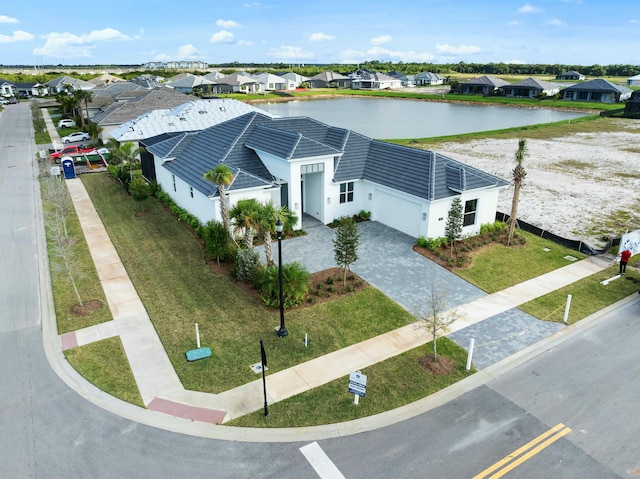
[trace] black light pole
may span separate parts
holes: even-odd
[[[279,218],[275,226],[277,235],[278,243],[279,269],[279,295],[280,317],[280,327],[277,333],[278,337],[284,337],[288,335],[288,332],[285,326],[284,317],[283,287],[282,266],[282,253],[281,244],[283,229],[283,224]]]

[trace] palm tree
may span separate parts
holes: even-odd
[[[516,165],[512,172],[512,176],[514,187],[514,191],[512,201],[511,213],[507,222],[509,227],[508,232],[507,246],[511,243],[517,221],[517,211],[518,209],[520,192],[526,175],[526,171],[523,165],[524,158],[527,152],[525,139],[519,139],[518,147],[515,156]]]
[[[98,126],[98,124],[94,122],[90,121],[88,121],[86,125],[86,129],[87,133],[91,136],[93,142],[97,144],[99,137],[100,133],[103,129],[102,127]]]
[[[288,220],[287,209],[283,206],[275,206],[271,200],[265,204],[260,206],[258,219],[260,231],[263,237],[267,267],[274,264],[272,248],[272,235],[276,223],[279,219],[284,225]]]
[[[74,102],[72,98],[65,92],[60,92],[55,95],[56,99],[60,105],[62,115],[65,116],[69,114],[73,109]]]
[[[229,215],[226,194],[226,188],[230,186],[233,181],[234,177],[233,173],[228,166],[221,163],[219,164],[212,170],[207,171],[203,176],[204,179],[216,185],[217,185],[220,199],[220,208],[222,219],[222,221],[226,231],[229,231]]]
[[[254,235],[260,228],[260,216],[261,206],[255,198],[239,200],[233,208],[229,211],[229,215],[234,227],[234,231],[242,231],[246,248],[250,250],[253,246]]]
[[[85,127],[85,116],[82,110],[82,105],[85,105],[86,112],[88,118],[88,102],[93,99],[93,93],[85,90],[80,89],[73,91],[73,98],[75,105],[78,110],[78,114],[81,120],[81,126],[84,131]]]

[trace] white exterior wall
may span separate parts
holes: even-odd
[[[351,202],[340,203],[340,183],[335,183],[329,179],[326,183],[325,196],[325,217],[323,222],[326,224],[330,223],[334,220],[343,216],[352,216],[364,209],[365,200],[367,193],[370,189],[366,182],[359,180],[353,181],[353,193],[354,200]]]

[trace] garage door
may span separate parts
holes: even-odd
[[[418,237],[420,233],[422,206],[419,204],[390,194],[380,190],[375,190],[374,195],[374,206],[373,219],[393,228],[403,232],[413,237]]]

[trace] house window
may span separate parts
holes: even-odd
[[[194,188],[190,186],[189,188],[190,194],[190,195],[193,199],[194,196],[193,189]]]
[[[172,175],[172,180],[174,192],[177,191],[176,186],[176,182],[175,175]]]
[[[465,202],[463,222],[463,226],[467,226],[475,224],[475,221],[477,209],[477,199],[472,199],[474,200],[469,200]]]
[[[345,183],[340,183],[340,203],[353,202],[353,198],[354,182],[349,182]]]

